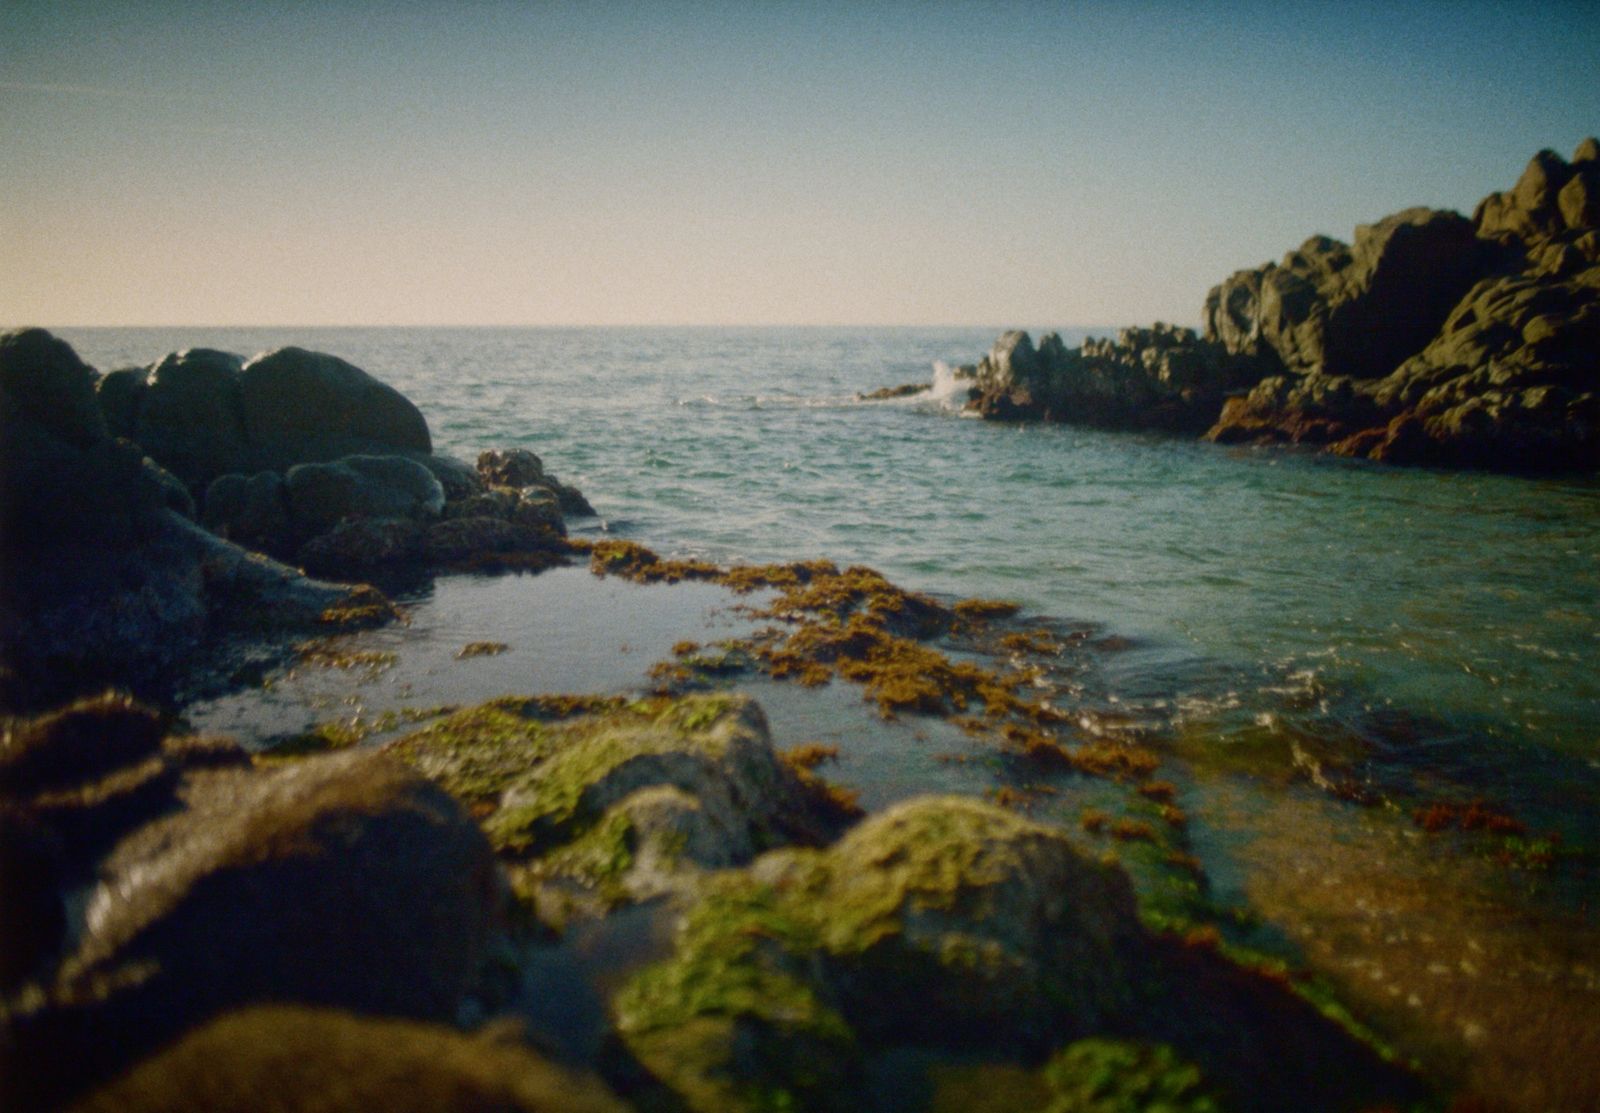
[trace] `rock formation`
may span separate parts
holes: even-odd
[[[1069,349],[1050,335],[1035,349],[1026,334],[1006,333],[981,365],[972,405],[986,417],[1055,420],[1114,428],[1203,431],[1211,441],[1317,445],[1337,454],[1389,462],[1513,470],[1594,469],[1600,463],[1600,144],[1589,138],[1569,162],[1549,150],[1535,156],[1513,189],[1486,197],[1471,217],[1416,207],[1356,229],[1353,245],[1316,235],[1278,262],[1238,272],[1211,290],[1204,304],[1202,335],[1160,326]]]

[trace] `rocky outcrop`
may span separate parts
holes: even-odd
[[[971,407],[990,418],[1055,420],[1114,428],[1201,431],[1219,443],[1294,443],[1384,462],[1517,470],[1592,469],[1600,465],[1600,365],[1596,361],[1596,306],[1600,299],[1600,141],[1582,143],[1570,163],[1549,150],[1537,154],[1513,189],[1485,198],[1470,220],[1454,213],[1415,207],[1356,229],[1352,245],[1315,235],[1279,262],[1235,273],[1208,293],[1202,337],[1160,326],[1069,350],[1051,335],[1034,348],[1025,333],[1006,333],[981,365]]]
[[[1357,228],[1353,247],[1324,236],[1313,237],[1278,264],[1235,274],[1208,293],[1204,309],[1205,338],[1222,344],[1227,355],[1263,357],[1291,374],[1369,378],[1382,376],[1427,344],[1454,305],[1483,271],[1486,252],[1469,221],[1455,213],[1415,208]]]
[[[168,355],[147,370],[123,369],[105,376],[97,385],[101,409],[117,434],[134,441],[199,495],[214,478],[227,473],[283,472],[297,464],[324,462],[358,454],[431,454],[431,439],[423,415],[399,392],[337,357],[290,347],[266,353],[247,362],[232,353],[194,348]]]
[[[258,634],[317,623],[327,610],[355,602],[351,589],[307,580],[295,570],[256,557],[203,531],[172,508],[186,506],[187,495],[131,441],[114,437],[95,399],[95,375],[65,344],[41,329],[0,335],[0,707],[36,707],[112,682],[154,692],[198,657],[199,646],[225,631],[241,632],[246,616],[263,621]]]
[[[1219,343],[1199,338],[1192,329],[1159,324],[1149,328],[1123,330],[1115,340],[1088,340],[1078,349],[1068,349],[1057,334],[1046,334],[1035,349],[1027,332],[1006,332],[977,367],[973,406],[985,417],[1005,419],[1042,419],[1107,428],[1199,431],[1206,427],[1227,392],[1238,387],[1255,365],[1252,360],[1230,360]]]
[[[1394,463],[1532,471],[1600,468],[1600,229],[1590,200],[1599,167],[1593,141],[1585,141],[1570,164],[1551,151],[1539,152],[1513,190],[1493,195],[1479,205],[1472,221],[1487,263],[1434,329],[1426,344],[1373,380],[1314,369],[1303,377],[1270,379],[1226,407],[1208,438],[1225,443],[1278,440],[1319,445],[1336,454]]]

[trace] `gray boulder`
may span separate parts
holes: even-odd
[[[328,461],[356,453],[431,453],[432,445],[426,422],[414,405],[396,390],[336,356],[288,347],[258,356],[244,366],[239,377],[244,429],[260,466],[282,471],[298,463]]]

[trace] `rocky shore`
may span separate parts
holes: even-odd
[[[1519,471],[1592,470],[1600,465],[1600,141],[1591,137],[1579,146],[1570,162],[1547,150],[1537,153],[1513,188],[1484,198],[1470,219],[1453,212],[1414,207],[1355,230],[1353,244],[1315,235],[1278,262],[1234,274],[1208,292],[1201,331],[1158,324],[1068,349],[1054,333],[1034,344],[1026,333],[1007,332],[975,368],[970,407],[985,417],[1197,434],[1219,443],[1304,444],[1335,454],[1390,463]]]
[[[568,539],[565,518],[592,510],[526,449],[483,453],[474,465],[433,453],[426,422],[401,395],[336,357],[287,348],[250,361],[194,350],[102,377],[47,332],[0,336],[4,717],[0,722],[0,1108],[38,1110],[456,1109],[571,1110],[1231,1110],[1411,1108],[1445,1085],[1366,1030],[1319,978],[1226,937],[1163,754],[1072,707],[1044,678],[1069,633],[1010,624],[1019,608],[1002,600],[939,600],[828,561],[752,566],[666,559],[631,541]],[[508,695],[464,708],[433,707],[367,732],[337,723],[257,750],[190,730],[179,716],[185,691],[251,683],[286,652],[339,659],[338,643],[296,641],[396,619],[378,583],[462,571],[538,571],[580,556],[599,579],[715,586],[751,621],[748,635],[708,645],[681,640],[635,692]],[[808,688],[849,685],[878,720],[929,719],[972,740],[975,777],[869,810],[828,774],[836,748],[777,737],[759,703],[729,686],[750,677]],[[1153,329],[1169,378],[1183,378],[1193,338]],[[1053,818],[1029,810],[1083,784],[1097,805]],[[1062,357],[1018,339],[1008,351],[1018,366]],[[507,648],[472,642],[461,657]]]

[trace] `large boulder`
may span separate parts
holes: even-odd
[[[257,465],[282,471],[298,463],[328,461],[355,454],[431,453],[432,445],[426,422],[414,405],[396,390],[336,356],[287,347],[255,357],[243,367],[239,379],[245,433],[257,457]]]
[[[146,452],[190,486],[201,490],[216,475],[235,469],[247,453],[239,378],[243,360],[234,354],[207,349],[189,349],[166,356],[148,370],[138,401],[132,436]],[[131,387],[118,383],[101,390],[113,392],[108,413],[116,411],[115,393],[131,391]]]
[[[9,436],[24,427],[76,448],[86,448],[108,439],[107,427],[95,399],[94,389],[97,377],[93,369],[84,364],[68,344],[39,328],[0,333],[0,428]]]
[[[103,880],[90,898],[82,939],[46,990],[12,1011],[0,1029],[0,1077],[19,1081],[24,1102],[44,1103],[108,1078],[182,1032],[229,1008],[256,1001],[292,1001],[421,1019],[450,1020],[475,979],[498,896],[492,857],[479,829],[451,798],[399,764],[368,750],[312,758],[273,770],[221,769],[188,778],[181,810],[146,825],[122,841],[98,869]]]

